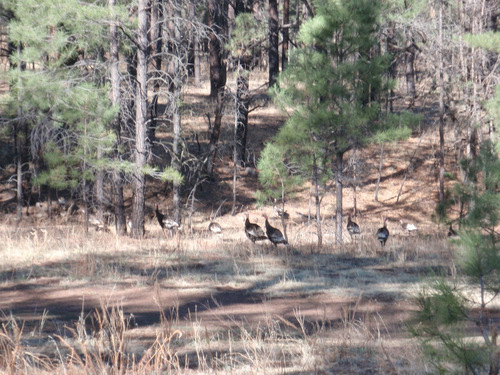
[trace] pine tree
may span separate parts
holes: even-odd
[[[421,341],[423,348],[435,367],[442,373],[451,371],[477,374],[483,372],[494,374],[500,374],[500,359],[497,339],[498,335],[496,322],[490,318],[490,306],[496,299],[500,292],[500,256],[495,229],[500,223],[500,161],[499,156],[500,146],[489,140],[482,143],[477,157],[462,160],[462,168],[467,174],[466,178],[456,184],[449,200],[461,202],[465,211],[460,221],[460,239],[458,243],[461,250],[457,253],[458,274],[456,280],[448,281],[441,278],[420,292],[416,299],[417,310],[408,325],[410,332]],[[498,41],[498,33],[479,36],[470,36],[469,41],[474,44],[499,51],[498,43],[491,43],[491,39]],[[499,122],[499,94],[489,100],[486,106],[493,121]],[[478,340],[471,336],[471,332],[482,339]],[[446,204],[439,209],[447,209]]]
[[[9,39],[15,45],[21,47],[11,58],[15,65],[24,64],[26,69],[11,69],[8,74],[11,83],[10,104],[18,107],[31,131],[31,141],[32,159],[41,160],[41,170],[36,183],[58,189],[78,187],[85,201],[89,182],[93,180],[96,172],[120,167],[109,159],[114,137],[108,126],[118,108],[111,105],[107,97],[109,89],[103,82],[101,51],[107,42],[101,36],[105,34],[105,19],[109,19],[107,7],[100,7],[73,0],[65,1],[56,0],[48,1],[21,0],[9,4],[14,15],[9,25]]]
[[[500,208],[500,160],[498,156],[498,148],[489,142],[484,142],[476,159],[464,162],[464,169],[469,175],[467,182],[456,184],[455,193],[466,204],[468,211],[466,216],[461,222],[459,250],[456,257],[458,279],[449,281],[440,278],[419,293],[416,299],[417,310],[412,321],[408,325],[410,332],[421,341],[426,353],[440,372],[456,370],[456,363],[467,373],[478,373],[486,369],[491,374],[498,374],[500,369],[498,355],[497,330],[496,325],[489,317],[489,307],[500,292],[500,257],[494,229],[500,222],[499,212]],[[469,338],[472,330],[482,341]]]
[[[293,163],[297,164],[304,175],[308,175],[317,192],[325,180],[334,176],[336,192],[336,239],[338,244],[342,244],[342,197],[344,156],[346,152],[371,140],[373,135],[382,125],[379,99],[387,87],[382,78],[388,68],[389,56],[378,53],[376,33],[381,4],[377,1],[340,1],[322,0],[315,2],[315,16],[302,25],[298,38],[300,45],[291,51],[289,64],[278,80],[279,87],[274,90],[275,101],[291,112],[288,120],[275,139],[275,143],[284,149]],[[322,193],[315,193],[318,207]]]

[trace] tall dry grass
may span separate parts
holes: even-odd
[[[292,248],[275,248],[268,244],[253,245],[243,236],[239,221],[222,236],[214,236],[202,229],[166,236],[152,223],[148,223],[146,239],[138,240],[117,237],[110,233],[91,232],[86,234],[74,227],[19,228],[3,226],[0,230],[1,251],[1,287],[9,289],[28,284],[35,290],[41,279],[52,278],[69,291],[76,286],[112,286],[127,279],[132,290],[153,287],[152,314],[158,318],[148,326],[137,326],[133,311],[111,298],[102,298],[99,305],[87,309],[83,300],[81,315],[63,323],[49,311],[15,314],[7,306],[3,307],[0,334],[0,365],[2,373],[15,374],[128,374],[219,373],[223,374],[332,373],[363,373],[424,374],[427,370],[414,343],[405,336],[404,331],[394,331],[383,310],[408,302],[413,290],[417,289],[425,269],[440,269],[451,273],[451,247],[442,238],[418,236],[411,238],[394,236],[382,250],[373,237],[367,236],[340,249],[335,248],[328,238],[322,250],[314,247],[314,234],[307,236],[305,231],[295,236]],[[300,297],[304,303],[318,295],[351,303],[325,304],[323,311],[312,313],[296,306],[291,313],[280,312],[274,303]],[[246,294],[260,296],[250,308],[256,308],[257,319],[233,306],[217,300],[218,290],[234,290],[236,295]],[[213,300],[200,303],[200,309],[181,313],[182,291],[212,293]],[[167,289],[179,290],[179,300],[165,300],[162,294]],[[380,297],[389,300],[387,304],[375,303]],[[291,225],[289,231],[292,235],[300,229]],[[371,308],[366,301],[374,301]]]

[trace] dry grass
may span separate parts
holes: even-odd
[[[415,345],[406,338],[402,325],[410,310],[409,299],[430,269],[451,273],[447,266],[452,250],[446,240],[421,236],[409,237],[393,236],[384,251],[371,236],[336,250],[329,241],[321,251],[311,254],[314,235],[304,236],[291,249],[275,248],[268,244],[252,245],[242,234],[241,221],[236,219],[239,230],[227,231],[222,237],[200,230],[188,235],[181,233],[166,239],[158,227],[148,224],[146,239],[136,241],[106,233],[92,232],[87,235],[73,227],[47,227],[38,233],[4,225],[0,233],[2,263],[1,308],[4,314],[0,342],[0,366],[7,373],[46,374],[120,373],[135,374],[158,373],[253,373],[258,374],[293,373],[427,373],[415,347],[410,356],[404,348]],[[300,227],[290,226],[290,234]]]

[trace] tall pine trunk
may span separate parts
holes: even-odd
[[[288,63],[289,36],[290,22],[290,0],[283,0],[283,23],[282,28],[283,26],[282,36],[283,40],[282,49],[282,54],[281,59],[282,67],[280,68],[284,71]]]
[[[224,32],[227,28],[225,26],[227,14],[227,5],[224,0],[222,4],[214,0],[209,1],[209,24],[212,30],[209,36],[209,47],[210,73],[211,89],[210,96],[215,97],[216,101],[215,116],[214,125],[211,133],[207,163],[207,173],[213,175],[214,162],[222,124],[223,100],[225,93],[225,88],[227,80],[227,67],[224,58],[225,53],[220,38],[225,37]]]
[[[249,61],[250,57],[244,56],[240,56],[237,79],[236,104],[236,114],[237,118],[236,129],[236,135],[235,146],[237,151],[235,155],[238,159],[234,160],[237,166],[244,166],[246,162],[246,149],[248,129],[248,112],[249,90],[249,73],[250,75]]]
[[[336,152],[336,176],[335,180],[336,190],[336,228],[335,230],[336,244],[340,246],[343,244],[342,231],[342,214],[343,186],[343,152]]]
[[[135,165],[133,176],[133,188],[134,194],[132,208],[132,237],[139,238],[144,235],[145,192],[145,178],[143,169],[146,164],[147,148],[147,123],[147,76],[148,68],[147,63],[148,29],[147,18],[148,0],[139,0],[138,7],[138,31],[136,40],[138,45],[137,52],[137,75],[135,104],[136,108],[135,121],[135,151],[134,153]]]
[[[110,73],[111,79],[112,101],[113,105],[121,106],[121,95],[120,86],[121,84],[119,68],[119,59],[118,36],[116,23],[113,20],[110,25]],[[123,173],[116,169],[113,171],[114,191],[114,195],[113,203],[114,209],[116,230],[117,234],[122,235],[126,233],[126,223],[123,192]],[[115,158],[121,161],[121,140],[122,110],[120,109],[112,124],[116,136],[115,151]],[[115,0],[109,0],[109,5],[111,9],[115,6]]]
[[[444,87],[444,78],[443,35],[443,5],[441,0],[439,6],[438,32],[440,45],[439,48],[439,63],[438,67],[439,83],[439,148],[439,201],[443,202],[445,197],[444,196],[445,156],[444,121],[445,123],[444,114],[445,116],[444,99],[445,90]]]
[[[314,193],[316,213],[317,242],[318,248],[322,247],[322,231],[321,208],[321,203],[319,183],[319,174],[316,155],[313,153],[313,177]]]
[[[27,136],[26,122],[23,118],[23,112],[21,104],[20,94],[18,98],[17,114],[18,118],[18,122],[14,130],[16,147],[17,171],[17,184],[16,189],[17,203],[16,218],[18,224],[22,218],[23,198],[23,173],[22,169],[23,163],[23,144]],[[18,70],[20,73],[24,68],[24,64],[20,62],[16,65]],[[21,46],[17,46],[17,56],[20,57],[21,53]],[[9,43],[9,49],[13,49],[11,45]]]
[[[181,136],[181,115],[180,111],[181,93],[181,78],[183,74],[181,67],[181,63],[187,55],[181,48],[180,27],[179,22],[181,18],[181,5],[179,0],[173,0],[168,3],[168,14],[176,16],[170,18],[167,24],[170,39],[168,42],[170,51],[174,57],[170,57],[167,70],[170,78],[169,84],[170,98],[170,112],[173,128],[172,168],[181,175],[182,164],[181,145],[182,140]],[[173,180],[173,218],[177,223],[181,224],[181,183],[177,180]],[[185,62],[187,63],[187,57]]]
[[[278,34],[279,30],[278,5],[278,0],[269,0],[269,49],[268,53],[269,65],[269,87],[273,86],[279,73],[279,41]]]
[[[415,51],[415,47],[413,41],[409,40],[406,42],[405,57],[405,62],[407,90],[407,95],[410,101],[410,106],[413,106],[414,101],[416,96],[415,79],[414,67]]]
[[[162,57],[163,40],[162,37],[162,24],[161,19],[163,15],[163,9],[162,0],[151,0],[150,17],[150,29],[151,55],[153,63],[152,65],[153,71],[152,73],[153,77],[153,96],[151,100],[150,121],[148,129],[148,140],[151,145],[156,141],[156,135],[158,111],[158,97],[161,85]]]
[[[179,106],[176,104],[174,110],[172,119],[173,123],[173,150],[172,167],[181,175],[182,162],[181,157],[181,115]],[[173,183],[173,207],[174,221],[180,224],[181,222],[181,183],[176,179]],[[174,102],[179,104],[180,100],[180,87],[176,83],[174,90]]]
[[[217,149],[218,140],[219,140],[223,114],[223,99],[225,91],[225,87],[221,87],[217,96],[216,103],[215,116],[214,125],[212,130],[210,139],[208,155],[207,164],[207,171],[209,175],[213,174],[214,163],[216,155]]]
[[[208,6],[209,25],[212,29],[209,36],[209,53],[210,75],[210,96],[214,98],[217,96],[221,88],[225,86],[226,82],[227,67],[224,58],[225,53],[222,40],[227,36],[224,33],[227,14],[227,6],[226,1],[210,0]]]

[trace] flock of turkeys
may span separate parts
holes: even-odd
[[[248,238],[254,243],[258,241],[269,239],[269,240],[275,247],[279,244],[283,244],[287,247],[288,243],[280,230],[270,225],[266,214],[261,215],[265,218],[265,222],[266,232],[257,224],[249,221],[249,214],[245,212],[245,233]]]
[[[246,236],[254,243],[260,241],[269,240],[275,247],[279,244],[289,245],[286,239],[281,231],[270,224],[267,215],[263,214],[265,221],[265,232],[258,224],[250,222],[249,218],[249,214],[245,211],[245,226],[244,228]],[[162,213],[159,210],[158,204],[155,204],[155,215],[162,230],[169,229],[167,230],[179,229],[179,224],[173,220],[169,219]],[[389,237],[389,231],[386,225],[388,219],[383,216],[383,226],[377,230],[376,235],[382,247],[384,247]],[[361,233],[359,225],[351,219],[351,215],[348,214],[347,229],[352,241],[359,237]],[[418,231],[417,226],[411,223],[406,223],[400,220],[402,228],[410,234]],[[215,234],[222,234],[222,228],[219,224],[211,220],[208,229]],[[274,209],[279,216],[289,217],[288,213],[281,211],[274,205]],[[458,236],[450,224],[448,235],[450,237]]]

